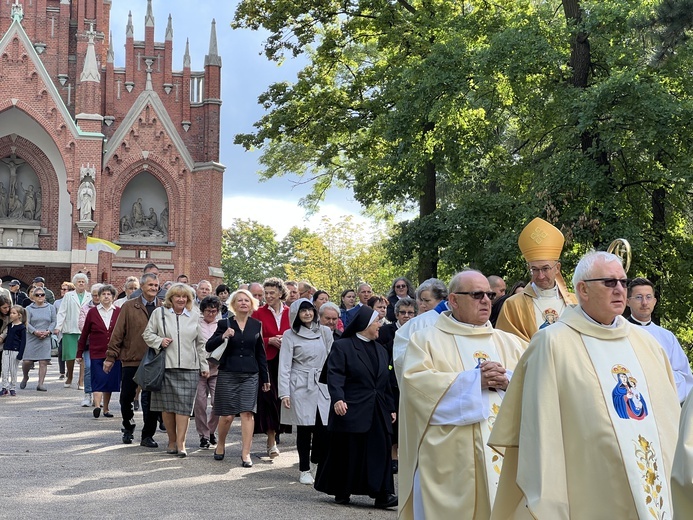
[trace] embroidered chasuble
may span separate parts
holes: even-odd
[[[488,519],[502,464],[502,457],[486,445],[504,393],[481,389],[480,363],[487,360],[500,362],[510,372],[521,357],[527,344],[515,336],[495,330],[489,325],[476,327],[455,321],[447,311],[441,314],[434,326],[413,333],[404,355],[400,387],[399,444],[399,517],[408,520],[463,518]]]
[[[499,520],[530,518],[552,520],[616,518],[623,519],[671,519],[671,496],[669,482],[677,433],[679,409],[675,381],[666,355],[653,337],[618,316],[613,327],[601,326],[587,317],[579,307],[567,309],[556,324],[537,332],[517,366],[488,443],[505,456],[492,517]]]
[[[671,481],[674,515],[674,519],[693,519],[693,391],[684,404],[681,415],[678,441],[675,454]]]
[[[556,298],[541,298],[542,294],[538,294],[532,285],[528,285],[524,292],[513,296],[506,300],[501,309],[496,326],[497,329],[512,333],[528,342],[538,330],[554,323],[566,307],[577,305],[577,301],[574,294],[563,290],[557,286],[549,291],[556,293]],[[544,294],[547,291],[539,291]]]

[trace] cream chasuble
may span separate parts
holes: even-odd
[[[570,519],[610,519],[669,518],[670,502],[667,483],[670,475],[679,413],[676,386],[666,354],[652,337],[618,317],[615,327],[605,327],[592,322],[579,307],[566,309],[559,322],[537,333],[515,371],[489,441],[490,445],[506,455],[492,517],[498,519],[536,518],[549,520]]]
[[[691,392],[684,404],[681,414],[679,430],[679,436],[674,459],[671,483],[674,512],[674,519],[693,519],[693,392]]]
[[[433,326],[412,335],[403,360],[403,373],[400,385],[399,446],[399,517],[405,519],[488,518],[500,467],[500,458],[485,446],[503,393],[481,390],[477,366],[484,359],[499,361],[507,370],[512,370],[527,345],[515,336],[495,330],[491,326],[474,327],[457,322],[445,311]],[[417,490],[417,515],[414,510],[414,475],[421,487]],[[467,386],[469,399],[465,399],[459,385],[474,380]],[[476,409],[469,410],[469,402],[476,402]]]
[[[513,296],[506,300],[502,307],[497,321],[496,328],[516,335],[526,341],[530,340],[543,324],[550,324],[564,311],[565,307],[574,306],[577,302],[574,294],[567,291],[558,286],[554,289],[556,296],[562,301],[552,298],[539,298],[532,285],[528,285],[524,292]]]

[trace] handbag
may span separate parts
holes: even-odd
[[[224,352],[227,347],[229,337],[223,340],[222,344],[213,351],[211,353],[208,357],[208,362],[210,359],[214,363],[218,364]],[[230,320],[231,319],[227,318],[227,328],[230,328]]]
[[[51,357],[56,357],[58,356],[59,348],[59,342],[58,338],[55,334],[51,334],[50,338],[51,344]]]
[[[160,391],[163,385],[165,369],[165,353],[163,349],[158,351],[150,347],[145,354],[133,378],[134,381],[145,391]],[[163,307],[161,313],[164,335],[166,336],[166,329]]]

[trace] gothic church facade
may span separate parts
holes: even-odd
[[[193,71],[187,43],[181,70],[173,70],[173,23],[169,14],[164,42],[154,42],[155,17],[149,0],[144,25],[144,41],[135,40],[132,16],[128,20],[125,37],[125,65],[118,68],[114,62],[113,39],[110,29],[110,0],[0,0],[0,275],[5,286],[13,278],[29,284],[35,276],[43,276],[52,289],[78,272],[88,273],[91,282],[110,282],[120,288],[128,275],[140,275],[145,264],[152,262],[159,266],[162,280],[172,280],[183,272],[192,281],[208,279],[214,284],[221,281],[221,215],[224,167],[219,162],[221,90],[221,60],[217,48],[215,24],[212,20],[209,50],[202,71]],[[86,250],[89,235],[113,242],[122,248],[115,254]]]

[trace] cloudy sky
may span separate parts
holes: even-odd
[[[190,39],[191,66],[193,70],[203,70],[204,58],[208,51],[211,22],[215,17],[219,52],[223,59],[222,80],[221,162],[225,167],[223,226],[228,226],[233,218],[249,218],[273,227],[281,239],[292,225],[307,225],[312,228],[319,220],[319,214],[306,223],[304,210],[298,206],[298,200],[308,192],[306,186],[295,186],[290,176],[259,183],[257,175],[259,152],[247,152],[241,147],[233,144],[234,134],[251,132],[253,123],[263,116],[263,109],[257,103],[257,98],[273,81],[293,81],[302,64],[296,60],[286,60],[281,66],[268,62],[261,52],[265,34],[246,30],[231,30],[230,25],[237,1],[152,0],[155,21],[155,40],[163,42],[169,12],[172,16],[174,35],[174,70],[182,70],[186,38]],[[135,39],[143,40],[147,0],[112,0],[111,21],[116,67],[124,66],[124,45],[128,11],[132,11]],[[322,213],[335,221],[342,215],[359,213],[360,207],[348,192],[333,192],[321,207]],[[357,220],[367,222],[361,216]]]

